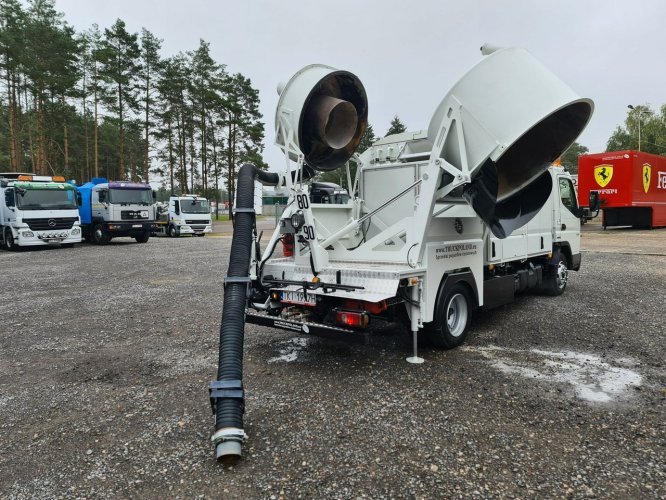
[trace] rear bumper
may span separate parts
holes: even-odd
[[[316,336],[341,341],[361,343],[365,344],[369,342],[369,335],[368,331],[360,330],[354,330],[330,325],[326,325],[317,323],[293,321],[248,310],[246,313],[246,323],[248,323],[280,329],[296,333]]]

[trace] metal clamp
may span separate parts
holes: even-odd
[[[209,394],[211,406],[214,415],[216,412],[216,404],[218,398],[234,399],[240,399],[242,411],[244,412],[244,391],[242,385],[242,381],[238,380],[217,380],[211,382],[209,386]]]
[[[243,429],[233,428],[225,428],[216,431],[211,438],[212,443],[216,445],[221,442],[230,441],[236,441],[242,443],[247,439],[247,435]]]
[[[234,283],[243,283],[247,285],[249,287],[251,283],[251,278],[247,276],[243,277],[242,277],[226,276],[223,281],[224,287],[226,289],[227,284]]]
[[[242,208],[234,208],[233,211],[235,213],[255,213],[255,209],[253,208],[244,208],[240,207]]]

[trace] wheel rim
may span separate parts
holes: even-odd
[[[102,239],[103,234],[101,228],[99,228],[99,227],[95,229],[95,238],[97,242],[100,242]]]
[[[7,249],[12,249],[13,245],[13,235],[11,234],[11,230],[6,230],[5,233],[5,245]]]
[[[559,261],[557,268],[557,273],[556,278],[557,286],[560,290],[564,289],[567,283],[568,275],[567,265],[563,261]]]
[[[449,301],[446,312],[446,319],[449,332],[453,337],[459,337],[464,332],[467,321],[468,313],[468,306],[465,298],[461,293],[456,293]]]

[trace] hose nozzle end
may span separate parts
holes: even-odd
[[[216,460],[224,465],[232,465],[238,462],[242,455],[242,444],[247,437],[243,429],[233,428],[225,428],[216,431],[211,439],[215,447]]]

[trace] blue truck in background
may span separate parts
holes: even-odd
[[[79,211],[83,236],[86,241],[100,245],[108,244],[112,238],[121,237],[131,237],[140,243],[145,243],[149,240],[155,221],[155,194],[149,184],[120,181],[109,181],[104,178],[93,178],[90,182],[75,187],[80,194]]]

